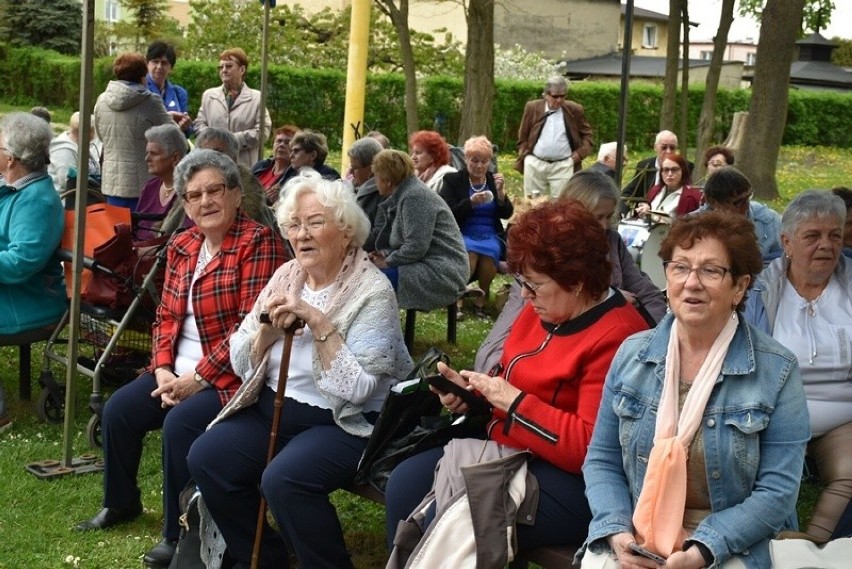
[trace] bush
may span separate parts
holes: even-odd
[[[269,70],[268,106],[275,126],[290,123],[319,130],[327,135],[331,148],[339,148],[342,142],[341,126],[344,110],[346,81],[345,72],[334,69],[309,69],[270,65]],[[10,80],[0,86],[0,96],[10,104],[37,104],[75,109],[78,105],[80,64],[78,59],[35,48],[13,48],[0,44],[0,72]],[[787,124],[783,141],[784,145],[851,147],[852,143],[846,117],[852,115],[852,94],[791,90]],[[379,130],[388,136],[396,147],[405,148],[407,140],[404,100],[404,78],[398,74],[373,74],[368,77],[364,125],[356,125],[362,134],[369,130]],[[454,77],[432,76],[419,80],[419,106],[420,128],[438,130],[453,144],[457,143],[463,94],[463,80]],[[493,110],[492,141],[505,151],[513,151],[525,102],[542,96],[542,82],[498,78]],[[597,144],[616,139],[620,85],[612,82],[573,82],[568,97],[583,105]],[[663,91],[660,85],[632,82],[630,89],[626,145],[636,148],[650,148],[658,129]],[[220,84],[215,62],[179,60],[172,79],[190,92],[190,111],[195,113],[204,90]],[[724,140],[735,112],[749,110],[750,90],[718,90],[714,140]],[[704,94],[704,88],[695,85],[689,92],[689,132],[695,134]],[[112,76],[112,58],[95,60],[94,94],[101,93]],[[259,64],[249,68],[247,83],[256,88],[261,84]]]

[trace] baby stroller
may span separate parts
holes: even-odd
[[[103,386],[117,387],[136,376],[149,363],[151,352],[151,330],[160,297],[167,236],[144,242],[134,241],[132,228],[141,217],[125,209],[98,202],[97,193],[89,190],[90,204],[87,208],[84,254],[84,274],[81,288],[79,350],[76,366],[78,373],[93,379],[89,405],[92,415],[87,428],[87,438],[92,449],[101,447],[100,423],[104,402]],[[68,365],[67,344],[63,334],[70,321],[70,308],[65,314],[45,347],[42,370],[39,380],[42,387],[36,409],[39,418],[49,423],[60,423],[64,418],[65,385],[57,380],[51,368],[57,364],[63,368],[62,378]],[[57,254],[66,264],[66,279],[70,290],[70,269],[73,252],[73,210],[66,213],[66,231]]]

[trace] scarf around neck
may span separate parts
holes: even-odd
[[[687,485],[687,451],[699,426],[708,401],[737,328],[738,318],[735,311],[715,340],[703,362],[679,414],[680,348],[678,338],[678,322],[676,318],[672,322],[666,358],[664,382],[656,422],[654,442],[633,519],[638,544],[665,557],[680,549],[687,536],[683,526]]]

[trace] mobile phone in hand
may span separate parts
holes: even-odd
[[[426,376],[426,381],[433,387],[442,393],[455,395],[462,399],[468,406],[473,413],[487,413],[491,411],[491,406],[483,396],[469,390],[439,374]]]
[[[650,559],[660,565],[664,565],[666,563],[666,559],[663,557],[650,551],[634,542],[629,544],[630,550],[634,553],[644,557]]]

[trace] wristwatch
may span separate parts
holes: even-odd
[[[332,328],[332,331],[328,333],[319,335],[320,336],[314,336],[315,341],[319,342],[323,342],[327,341],[330,336],[336,332],[336,330]]]
[[[199,384],[202,388],[206,388],[210,386],[210,383],[205,380],[198,372],[194,372],[194,378],[195,382]]]

